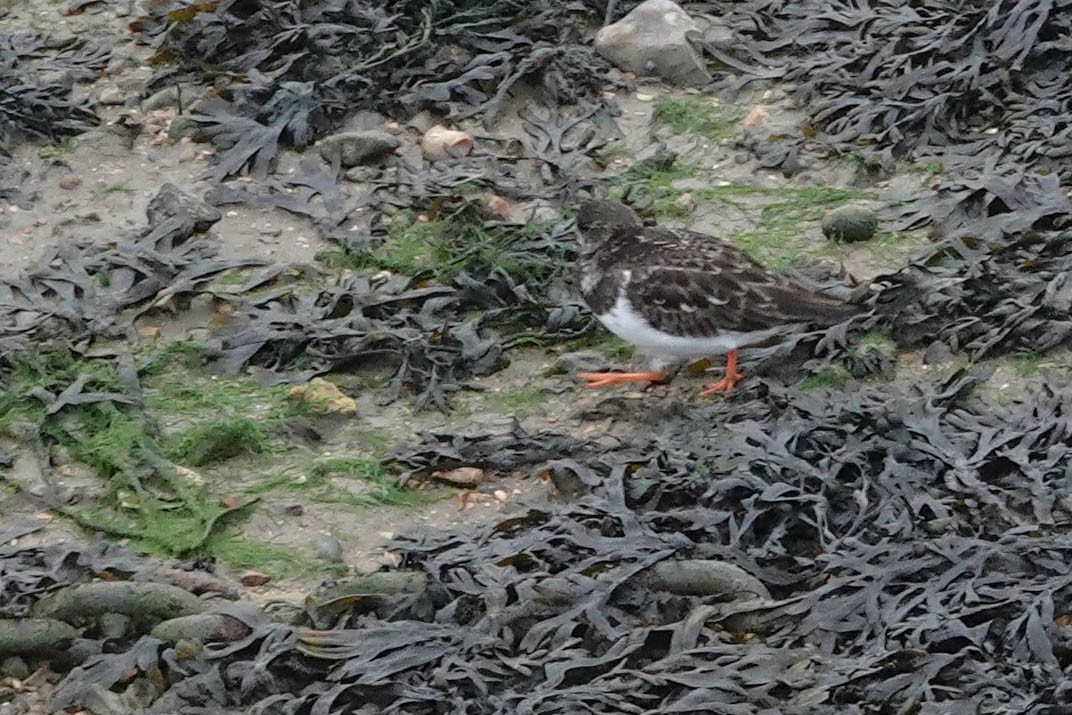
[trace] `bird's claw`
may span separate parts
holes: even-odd
[[[737,351],[733,350],[728,355],[726,368],[723,379],[717,382],[705,386],[705,389],[699,393],[698,397],[707,397],[718,393],[729,392],[743,379],[743,375],[737,369]]]

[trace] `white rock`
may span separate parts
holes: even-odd
[[[595,47],[599,53],[622,70],[643,74],[654,74],[676,85],[684,86],[708,84],[712,78],[701,55],[690,42],[689,36],[701,32],[701,27],[681,7],[671,0],[646,0],[619,21],[603,28],[595,36]]]

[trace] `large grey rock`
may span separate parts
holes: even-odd
[[[180,190],[174,184],[164,183],[145,209],[149,225],[154,228],[171,219],[181,225],[186,225],[196,232],[202,233],[207,231],[223,217],[218,209],[195,197]]]
[[[337,152],[339,154],[341,163],[344,168],[375,163],[390,155],[400,144],[400,140],[388,132],[376,130],[362,130],[336,134],[325,138],[320,145],[321,156],[327,161],[331,161]]]
[[[713,80],[703,59],[690,40],[690,36],[701,34],[704,29],[672,0],[646,0],[619,21],[603,28],[595,36],[595,47],[602,56],[623,70],[648,75],[656,75],[673,84],[681,86],[705,85]]]

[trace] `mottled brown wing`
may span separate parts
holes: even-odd
[[[712,336],[721,331],[751,332],[801,324],[828,326],[848,317],[856,311],[851,306],[819,295],[798,284],[779,280],[752,264],[748,266],[724,265],[714,271],[661,265],[634,269],[627,293],[630,303],[655,328],[672,334],[695,336]]]

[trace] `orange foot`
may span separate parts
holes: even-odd
[[[706,389],[699,393],[698,397],[705,397],[722,392],[729,392],[743,379],[743,375],[737,370],[737,359],[738,355],[737,350],[733,350],[728,353],[727,362],[723,379],[718,382],[706,385]]]
[[[620,384],[635,382],[664,382],[667,378],[666,373],[660,372],[598,372],[594,373],[578,373],[578,377],[586,381],[585,388],[598,388]]]

